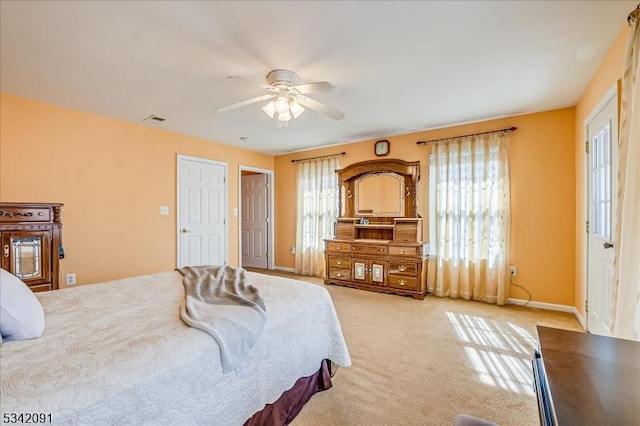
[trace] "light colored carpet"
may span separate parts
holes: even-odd
[[[539,424],[530,360],[537,344],[535,324],[582,331],[578,322],[572,314],[515,306],[499,307],[479,302],[472,302],[427,296],[423,302],[407,297],[369,292],[330,285],[326,287],[332,296],[352,359],[352,367],[340,369],[332,381],[334,385],[330,390],[316,394],[293,422],[293,426],[362,425],[451,425],[456,415],[462,413],[486,419],[503,426],[531,426]],[[322,279],[296,276],[284,272],[254,270],[299,279],[322,285]]]

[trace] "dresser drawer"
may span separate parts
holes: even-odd
[[[31,208],[7,206],[0,207],[0,222],[8,223],[15,222],[51,222],[51,210],[45,207],[41,208],[35,207]]]
[[[390,274],[388,276],[388,283],[389,287],[401,289],[414,290],[418,290],[418,279],[415,277],[400,275]]]
[[[417,248],[415,247],[399,246],[389,246],[389,255],[392,256],[397,256],[416,257],[417,255]]]
[[[350,268],[350,258],[348,257],[334,256],[328,256],[328,260],[329,268]]]
[[[52,286],[50,282],[46,284],[32,285],[28,287],[34,292],[41,292],[50,291],[52,290]]]
[[[329,241],[331,242],[327,242],[327,251],[333,251],[349,253],[350,251],[350,244],[341,242]]]
[[[328,275],[329,279],[348,280],[346,281],[350,280],[350,276],[351,272],[350,269],[334,268],[329,267]]]
[[[376,245],[352,244],[351,249],[351,253],[358,254],[381,255],[387,255],[387,246]]]
[[[410,262],[399,262],[389,261],[389,274],[398,274],[403,275],[416,276],[418,268],[416,263]]]

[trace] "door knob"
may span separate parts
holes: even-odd
[[[613,243],[606,242],[603,244],[603,248],[606,249],[612,248],[614,246]]]
[[[191,231],[189,229],[183,228],[181,229],[181,233],[190,233]]]

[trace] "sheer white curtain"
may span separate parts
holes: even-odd
[[[630,16],[630,30],[625,59],[622,86],[620,129],[619,133],[618,188],[618,206],[616,214],[617,223],[616,228],[614,266],[612,312],[612,335],[627,339],[640,340],[640,9],[636,9]]]
[[[506,304],[508,283],[510,216],[510,204],[508,154],[508,135],[504,132],[450,139],[434,143],[430,157],[430,235],[431,253],[436,255],[429,265],[430,289],[435,296],[478,300],[501,305]]]
[[[297,166],[297,220],[296,241],[295,272],[298,274],[323,277],[325,273],[324,248],[324,239],[332,237],[334,224],[338,215],[338,181],[336,171],[339,167],[338,160],[335,156],[316,160],[300,161]]]

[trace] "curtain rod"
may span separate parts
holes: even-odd
[[[291,160],[292,163],[301,162],[311,160],[326,158],[338,156],[342,156],[346,155],[346,152],[342,152],[340,153],[332,154],[328,155],[312,157],[307,158],[297,159]]]
[[[628,24],[631,25],[632,19],[633,14],[639,9],[640,9],[640,4],[638,4],[638,6],[628,15],[627,20]]]
[[[422,141],[417,141],[418,146],[419,145],[426,145],[426,143],[434,142],[439,141],[458,138],[470,136],[473,136],[485,134],[502,132],[513,131],[517,130],[517,127],[509,127],[511,128],[507,128],[491,131],[483,132],[468,134],[459,136],[455,136],[437,139]]]

